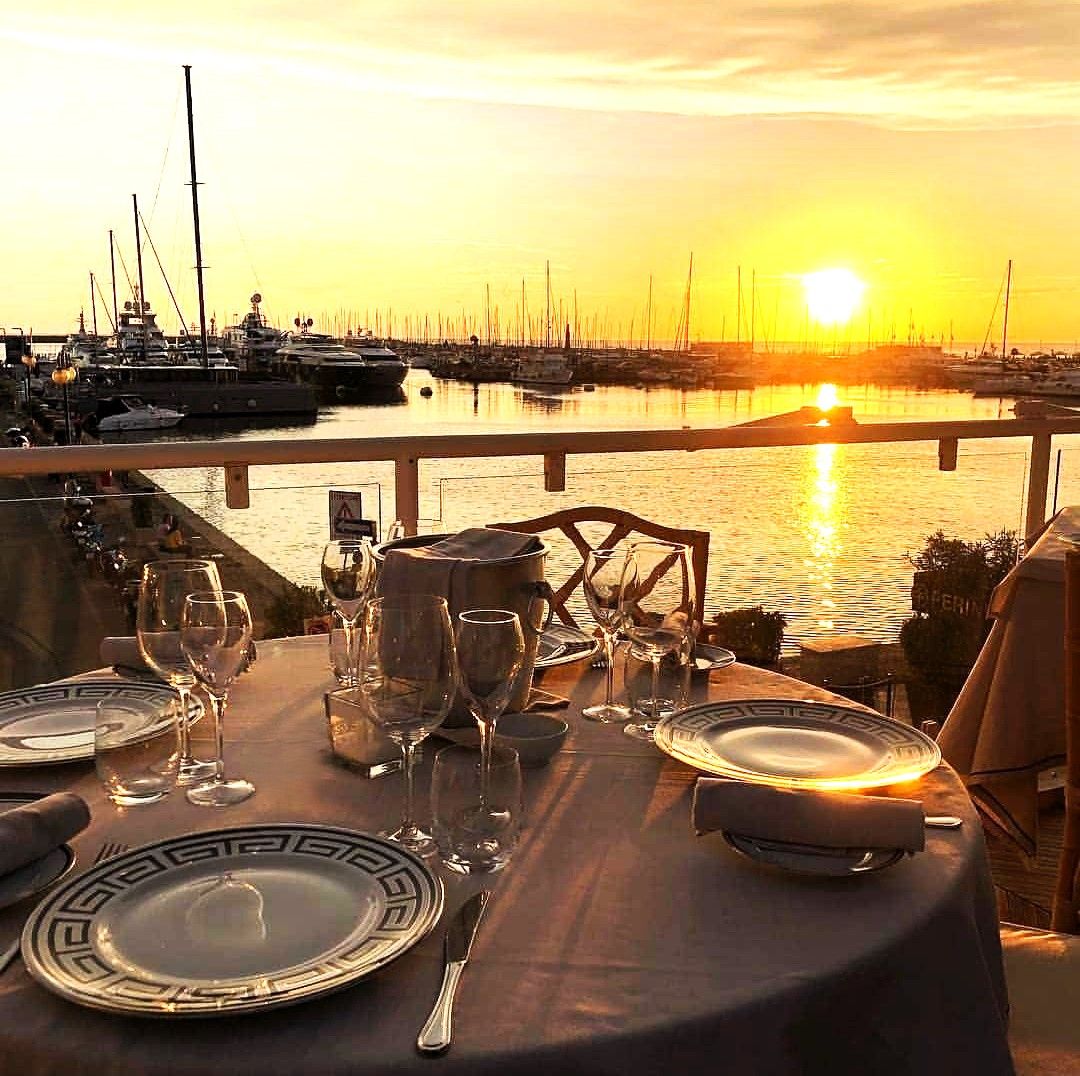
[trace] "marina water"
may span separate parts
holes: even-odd
[[[540,458],[434,460],[420,464],[421,530],[432,533],[533,517],[565,507],[592,504],[622,508],[668,525],[709,530],[711,538],[706,614],[758,603],[787,615],[786,644],[827,635],[852,634],[893,642],[910,611],[911,562],[927,535],[937,530],[971,541],[1004,528],[1023,532],[1029,439],[962,441],[956,471],[938,471],[936,441],[890,445],[846,445],[713,451],[568,456],[566,493],[544,493]],[[772,385],[729,391],[618,387],[552,389],[433,380],[426,371],[413,370],[406,381],[404,403],[337,406],[321,412],[316,425],[241,430],[181,428],[174,438],[300,439],[469,433],[727,426],[818,402],[819,385]],[[328,535],[328,489],[361,490],[365,516],[379,522],[381,535],[395,518],[392,463],[253,467],[250,510],[226,509],[221,469],[153,472],[153,478],[198,513],[296,583],[318,585],[320,550]],[[852,406],[858,423],[1012,417],[1012,400],[973,398],[968,392],[869,385],[837,389],[838,403]],[[1058,437],[1051,465],[1051,495],[1061,505],[1080,501],[1080,437]],[[576,554],[556,545],[548,565],[551,578],[564,578]]]

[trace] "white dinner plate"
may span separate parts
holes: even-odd
[[[28,864],[0,876],[0,908],[4,908],[36,894],[66,875],[75,864],[75,853],[68,844],[64,844]],[[31,803],[44,797],[45,793],[15,792],[0,792],[0,813]]]
[[[534,669],[544,669],[590,659],[600,651],[602,644],[600,639],[567,625],[553,624],[541,632]]]
[[[177,705],[177,693],[165,684],[128,681],[87,679],[42,685],[0,693],[0,767],[52,764],[94,759],[94,729],[97,704],[106,698],[131,702],[132,740],[137,740],[141,731],[140,707],[146,707],[147,721],[152,724],[163,707]],[[189,719],[192,723],[202,716],[203,704],[191,695]]]
[[[750,858],[790,872],[827,877],[848,877],[882,870],[898,862],[905,854],[903,850],[873,850],[841,849],[766,840],[725,832],[724,837],[732,848]]]
[[[703,772],[750,782],[790,788],[833,790],[878,787],[914,779],[934,769],[942,760],[937,744],[919,731],[872,711],[839,704],[783,699],[753,699],[705,703],[661,719],[654,735],[657,746],[673,757]]]
[[[443,886],[422,861],[390,841],[346,829],[316,825],[286,824],[250,826],[171,838],[110,858],[58,887],[33,911],[22,932],[22,956],[31,975],[58,995],[91,1008],[138,1015],[180,1017],[237,1014],[300,1002],[337,990],[388,964],[421,940],[437,923],[443,907]]]

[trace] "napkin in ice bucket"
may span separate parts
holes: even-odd
[[[924,811],[921,803],[911,800],[846,793],[793,790],[704,776],[698,779],[693,795],[692,822],[698,834],[720,830],[751,838],[840,849],[921,851],[925,845]]]

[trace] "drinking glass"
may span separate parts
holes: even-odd
[[[181,648],[198,680],[208,695],[214,715],[216,751],[213,776],[208,782],[191,787],[187,791],[187,799],[195,805],[222,807],[242,802],[256,791],[251,783],[242,779],[227,780],[225,775],[223,723],[229,688],[243,667],[248,646],[252,638],[252,617],[244,594],[234,591],[204,591],[190,594],[185,601],[181,622],[180,640]]]
[[[321,577],[328,597],[341,619],[345,634],[346,654],[357,656],[351,667],[351,681],[356,684],[358,676],[359,643],[357,638],[364,607],[375,579],[375,564],[369,541],[360,539],[342,539],[329,542],[324,548],[321,566]]]
[[[624,620],[623,599],[625,587],[634,580],[635,566],[628,547],[618,546],[611,549],[592,550],[587,554],[584,566],[583,589],[589,609],[602,632],[606,662],[606,685],[604,703],[583,708],[583,715],[592,720],[607,723],[628,721],[632,713],[626,705],[616,704],[613,699],[614,679],[614,650],[616,637]]]
[[[359,666],[360,657],[359,652],[361,631],[354,631],[351,640],[340,614],[335,609],[328,637],[328,656],[329,666],[337,682],[343,687],[354,687],[356,671]]]
[[[651,741],[661,715],[660,664],[667,654],[679,653],[692,640],[697,616],[694,575],[689,546],[677,543],[652,541],[634,543],[631,548],[631,556],[636,566],[633,582],[624,589],[625,630],[639,652],[648,658],[652,666],[650,711],[644,719],[624,725],[624,731],[634,738]]]
[[[481,800],[486,801],[491,755],[496,723],[508,704],[524,660],[525,646],[520,620],[516,612],[502,609],[475,609],[458,614],[457,649],[460,688],[467,704],[479,727],[481,750]]]
[[[95,769],[111,802],[123,807],[154,803],[168,795],[176,784],[179,759],[179,729],[182,723],[179,702],[171,701],[165,706],[138,699],[108,698],[97,703],[95,722]]]
[[[486,792],[481,791],[482,755],[475,747],[453,746],[441,749],[436,757],[432,777],[432,804],[433,828],[441,859],[450,870],[464,874],[496,872],[506,866],[517,843],[522,817],[522,785],[518,754],[513,749],[499,745],[492,750]]]
[[[136,619],[136,635],[140,654],[147,665],[177,691],[180,705],[179,729],[180,743],[178,783],[185,785],[202,782],[214,774],[214,762],[196,760],[191,753],[190,739],[191,691],[197,680],[182,651],[180,638],[182,613],[187,595],[197,591],[221,592],[222,586],[217,566],[212,560],[194,559],[176,559],[149,562],[144,567],[139,591]]]
[[[419,855],[429,855],[435,851],[434,840],[413,819],[415,747],[443,722],[450,708],[456,686],[457,672],[454,639],[446,599],[430,595],[405,595],[377,598],[367,603],[362,654],[363,675],[357,685],[367,700],[371,718],[401,749],[405,780],[404,806],[399,828],[386,836]]]

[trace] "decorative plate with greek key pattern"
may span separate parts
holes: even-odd
[[[934,769],[942,761],[937,744],[917,730],[872,711],[836,704],[786,699],[750,699],[700,704],[659,721],[654,740],[663,751],[703,772],[744,781],[793,788],[832,790],[877,787],[912,780]]]
[[[178,705],[176,692],[165,684],[103,679],[86,679],[47,684],[0,693],[0,767],[51,764],[93,759],[96,706],[105,699],[132,704],[127,709],[132,741],[136,741],[145,728],[158,726],[158,716],[164,708]],[[189,722],[193,723],[203,715],[203,704],[193,695],[189,707]]]
[[[162,840],[105,861],[56,889],[31,915],[22,933],[22,953],[28,970],[43,985],[71,1001],[96,1009],[148,1016],[189,1017],[243,1013],[303,1001],[337,990],[395,960],[425,936],[438,921],[443,905],[443,886],[422,861],[390,841],[346,829],[315,825],[252,825]]]

